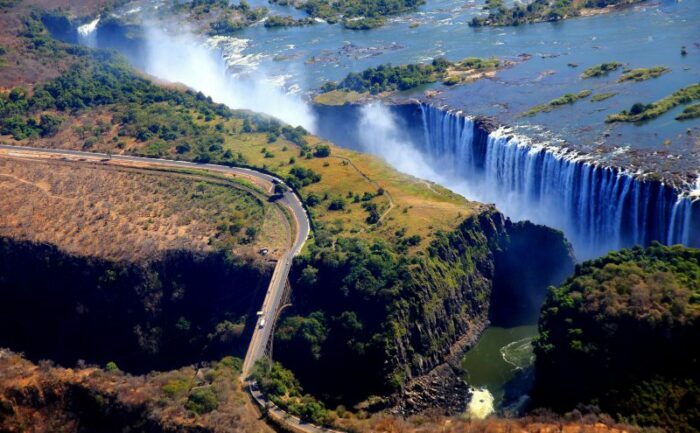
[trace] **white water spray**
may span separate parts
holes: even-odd
[[[98,25],[100,21],[99,17],[88,23],[82,25],[77,28],[78,37],[81,44],[91,47],[95,48],[97,43],[96,34],[96,30]]]
[[[147,47],[146,72],[162,79],[183,84],[211,97],[215,101],[237,109],[247,109],[268,114],[295,126],[301,126],[313,132],[315,128],[314,116],[306,103],[297,95],[287,93],[283,88],[276,86],[263,70],[257,69],[244,73],[232,74],[223,56],[240,55],[241,50],[236,51],[213,49],[212,45],[220,48],[217,40],[207,45],[186,30],[174,35],[155,28],[151,28],[146,31]]]

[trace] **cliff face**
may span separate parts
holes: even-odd
[[[491,318],[500,323],[523,323],[535,317],[548,286],[562,281],[573,270],[573,257],[570,247],[560,232],[526,222],[514,224],[495,210],[490,210],[467,220],[454,232],[441,236],[430,246],[428,258],[412,271],[412,284],[406,304],[408,308],[401,308],[397,313],[405,330],[395,341],[395,351],[390,358],[408,379],[424,374],[474,342]]]
[[[32,359],[50,359],[66,365],[74,365],[78,359],[103,364],[113,361],[127,370],[136,372],[172,368],[204,359],[216,359],[224,354],[243,353],[255,320],[253,313],[262,301],[271,270],[256,263],[228,257],[225,253],[196,253],[188,251],[173,251],[140,263],[119,262],[71,255],[52,246],[0,238],[0,346],[24,352]]]
[[[451,233],[437,233],[427,249],[411,255],[397,254],[389,245],[354,239],[341,240],[331,247],[311,249],[310,255],[297,261],[292,277],[295,311],[279,325],[276,335],[275,356],[296,373],[308,391],[346,404],[356,402],[374,394],[385,394],[402,390],[410,381],[427,373],[475,341],[488,322],[493,300],[508,304],[513,311],[534,305],[532,299],[541,299],[548,285],[557,283],[572,270],[573,260],[569,246],[561,233],[544,227],[526,223],[514,224],[492,208],[467,219]],[[445,387],[445,394],[464,387],[458,382]]]

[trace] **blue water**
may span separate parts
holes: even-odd
[[[310,122],[308,106],[300,97],[284,98],[284,90],[309,91],[328,79],[338,80],[350,72],[385,63],[407,63],[427,61],[440,54],[454,60],[469,56],[496,57],[519,62],[490,79],[448,89],[439,84],[431,87],[444,92],[433,98],[423,96],[424,87],[404,96],[422,97],[438,122],[434,124],[414,117],[410,129],[425,131],[403,138],[399,126],[379,121],[370,134],[362,134],[372,116],[388,116],[380,110],[353,119],[339,115],[328,125],[327,118],[315,131],[347,146],[378,154],[403,171],[439,182],[472,199],[496,203],[501,210],[515,219],[525,218],[563,229],[583,258],[595,256],[615,248],[655,240],[700,245],[698,202],[677,200],[700,186],[696,179],[700,165],[700,119],[680,122],[673,119],[680,107],[644,125],[603,123],[606,116],[640,102],[652,102],[690,84],[700,82],[700,1],[655,1],[607,15],[506,28],[471,28],[467,24],[475,14],[483,13],[475,2],[440,0],[430,2],[418,12],[392,19],[383,28],[357,32],[334,25],[320,24],[304,27],[268,29],[259,24],[244,30],[218,47],[237,53],[228,60],[235,74],[225,80],[205,66],[210,62],[186,40],[152,40],[147,51],[151,67],[146,70],[159,77],[182,82],[232,106],[267,112],[289,121]],[[489,115],[514,128],[489,138],[492,150],[471,161],[456,153],[475,146],[453,127],[458,117],[446,112],[460,110],[463,116]],[[620,61],[633,68],[661,65],[671,68],[671,73],[642,83],[616,83],[620,70],[606,77],[583,80],[579,76],[585,68],[607,61]],[[617,92],[616,97],[597,103],[586,100],[526,119],[518,113],[569,92],[591,88],[595,93]],[[662,174],[666,184],[632,182],[630,175],[651,171]],[[275,13],[283,15],[299,12],[287,7],[275,5]],[[597,169],[596,162],[622,168],[623,172]],[[446,177],[443,157],[456,164]],[[561,148],[573,148],[589,156],[582,158]],[[246,76],[253,78],[253,93],[244,82]],[[511,132],[532,140],[511,140]],[[264,87],[281,86],[277,95]],[[688,56],[680,56],[681,46],[687,46]],[[532,57],[522,62],[522,53]],[[520,146],[527,141],[535,147]]]

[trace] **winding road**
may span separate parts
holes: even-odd
[[[243,364],[241,379],[255,402],[265,410],[272,421],[283,426],[285,430],[301,433],[341,433],[336,431],[307,423],[296,417],[289,414],[266,399],[255,383],[247,379],[256,361],[264,356],[267,343],[272,336],[275,320],[282,301],[287,280],[295,256],[300,253],[310,232],[310,221],[301,201],[289,188],[276,202],[289,210],[295,225],[293,242],[289,250],[280,257],[275,267],[261,309],[261,316],[256,324]],[[135,164],[151,167],[178,168],[196,169],[219,173],[231,174],[248,178],[253,178],[267,187],[268,193],[272,194],[275,184],[284,182],[280,179],[252,169],[236,167],[124,155],[113,155],[73,150],[38,148],[0,144],[0,155],[4,154],[13,157],[27,157],[48,159],[57,158],[96,164],[124,165]],[[266,319],[261,327],[261,318]]]
[[[260,310],[264,319],[264,326],[259,326],[260,318],[256,324],[243,366],[242,377],[247,377],[256,361],[264,355],[267,342],[273,331],[275,317],[280,306],[288,276],[295,256],[299,254],[310,232],[310,223],[304,207],[298,197],[289,190],[276,202],[289,210],[295,225],[293,242],[290,249],[280,257],[273,272],[263,304]],[[213,164],[205,164],[189,162],[124,155],[112,155],[74,150],[38,148],[0,144],[0,149],[13,156],[26,156],[50,158],[52,157],[76,159],[91,163],[134,163],[143,164],[153,167],[182,168],[205,170],[211,172],[231,174],[252,178],[256,178],[269,186],[268,192],[272,192],[274,185],[284,181],[271,175],[247,168],[231,167]]]

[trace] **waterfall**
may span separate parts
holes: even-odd
[[[77,28],[78,37],[80,43],[93,48],[97,46],[96,34],[96,30],[98,25],[100,21],[99,17],[92,21],[82,25]]]
[[[446,112],[430,105],[420,104],[424,133],[424,142],[418,146],[429,163],[441,168],[442,175],[469,183],[472,199],[493,203],[508,216],[515,219],[527,219],[561,229],[571,241],[579,258],[595,257],[614,249],[638,244],[647,245],[653,241],[669,244],[681,243],[686,245],[700,247],[700,201],[697,193],[681,192],[659,181],[647,180],[619,169],[598,164],[589,156],[561,148],[549,147],[509,133],[504,127],[488,133],[477,127],[474,120],[459,113]]]

